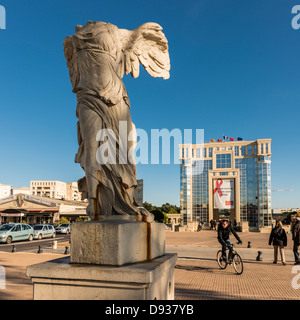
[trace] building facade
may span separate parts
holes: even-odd
[[[66,218],[70,221],[87,220],[89,219],[86,213],[87,203],[83,202],[54,199],[50,199],[47,197],[42,197],[23,194],[18,194],[16,195],[11,195],[5,198],[0,198],[0,224],[12,222],[23,222],[31,224],[40,223],[58,223],[62,217]]]
[[[66,183],[61,181],[30,181],[30,185],[31,195],[36,196],[47,197],[55,199],[63,199],[73,201],[81,201],[81,194],[78,190],[78,186],[77,182]]]
[[[50,200],[32,196],[24,194],[19,194],[15,195],[11,195],[8,197],[0,199],[0,224],[14,222],[12,223],[21,222],[25,222],[30,224],[47,222],[48,223],[53,223],[58,220],[59,216],[59,206],[57,203]]]
[[[30,186],[31,192],[33,196],[47,197],[57,199],[65,199],[66,197],[67,190],[66,189],[66,184],[65,182],[57,181],[30,181]]]
[[[76,182],[72,182],[70,183],[66,183],[66,200],[79,201],[81,201],[81,193],[79,191],[78,187],[78,183]]]
[[[180,145],[180,192],[181,212],[183,215],[184,224],[194,221],[201,221],[208,224],[211,219],[218,221],[223,218],[227,218],[238,223],[243,222],[248,222],[250,227],[257,228],[263,228],[272,224],[271,198],[271,139],[259,139],[255,141],[234,141],[205,143],[201,145],[196,145],[188,144]]]
[[[7,197],[7,196],[11,195],[11,190],[12,186],[10,185],[8,185],[0,184],[0,199],[3,198]]]
[[[23,194],[31,195],[31,189],[25,186],[24,187],[18,188],[13,188],[11,191],[11,193],[12,195]]]

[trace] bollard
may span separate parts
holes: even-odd
[[[64,254],[69,254],[69,246],[67,246],[66,245]]]
[[[263,251],[258,251],[258,256],[256,257],[256,261],[262,261],[262,256],[261,258],[262,252]]]
[[[251,248],[252,246],[251,247],[251,242],[249,240],[247,248]]]
[[[10,252],[16,252],[16,246],[14,244],[12,247],[12,251]]]
[[[57,249],[57,241],[53,241],[52,244],[52,249]]]
[[[37,252],[38,253],[43,253],[43,249],[42,251],[40,244]]]

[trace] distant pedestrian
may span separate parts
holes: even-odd
[[[295,264],[300,264],[300,262],[298,250],[300,243],[300,217],[297,217],[293,229],[292,234],[292,238],[294,242],[293,251],[295,259]]]
[[[203,226],[203,222],[201,220],[198,224],[197,230],[198,232],[202,230]]]
[[[278,249],[280,249],[281,259],[283,265],[286,265],[285,258],[284,249],[287,245],[287,238],[285,230],[282,227],[282,223],[281,221],[277,221],[275,226],[272,230],[269,239],[269,245],[273,244],[274,250],[274,259],[273,263],[276,264],[277,262],[278,253]]]
[[[296,216],[295,215],[291,215],[290,218],[290,222],[291,220],[290,225],[290,231],[292,235],[293,233],[294,226],[297,220],[296,221]]]
[[[210,230],[213,230],[214,226],[214,222],[212,218],[210,221]]]
[[[213,220],[213,229],[216,230],[217,223],[216,220]]]

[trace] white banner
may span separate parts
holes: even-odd
[[[13,195],[3,198],[0,199],[0,204],[2,204],[13,201],[14,200],[16,200],[16,197]]]
[[[214,208],[217,209],[230,209],[235,207],[234,198],[234,179],[217,179],[215,180],[214,181],[214,191],[213,189],[214,197]]]
[[[24,197],[25,200],[33,202],[39,204],[45,205],[51,207],[58,207],[58,203],[54,202],[53,202],[50,200],[43,199],[32,196],[26,195]]]

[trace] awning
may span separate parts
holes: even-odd
[[[38,212],[59,212],[59,210],[57,209],[29,209],[29,212],[33,212],[31,213]]]
[[[60,216],[85,216],[87,215],[86,210],[75,210],[77,211],[72,211],[60,212]]]
[[[1,217],[21,217],[25,215],[24,213],[1,213]]]
[[[22,214],[27,213],[29,212],[25,209],[6,209],[4,210],[0,213],[10,214],[19,213],[24,213]]]

